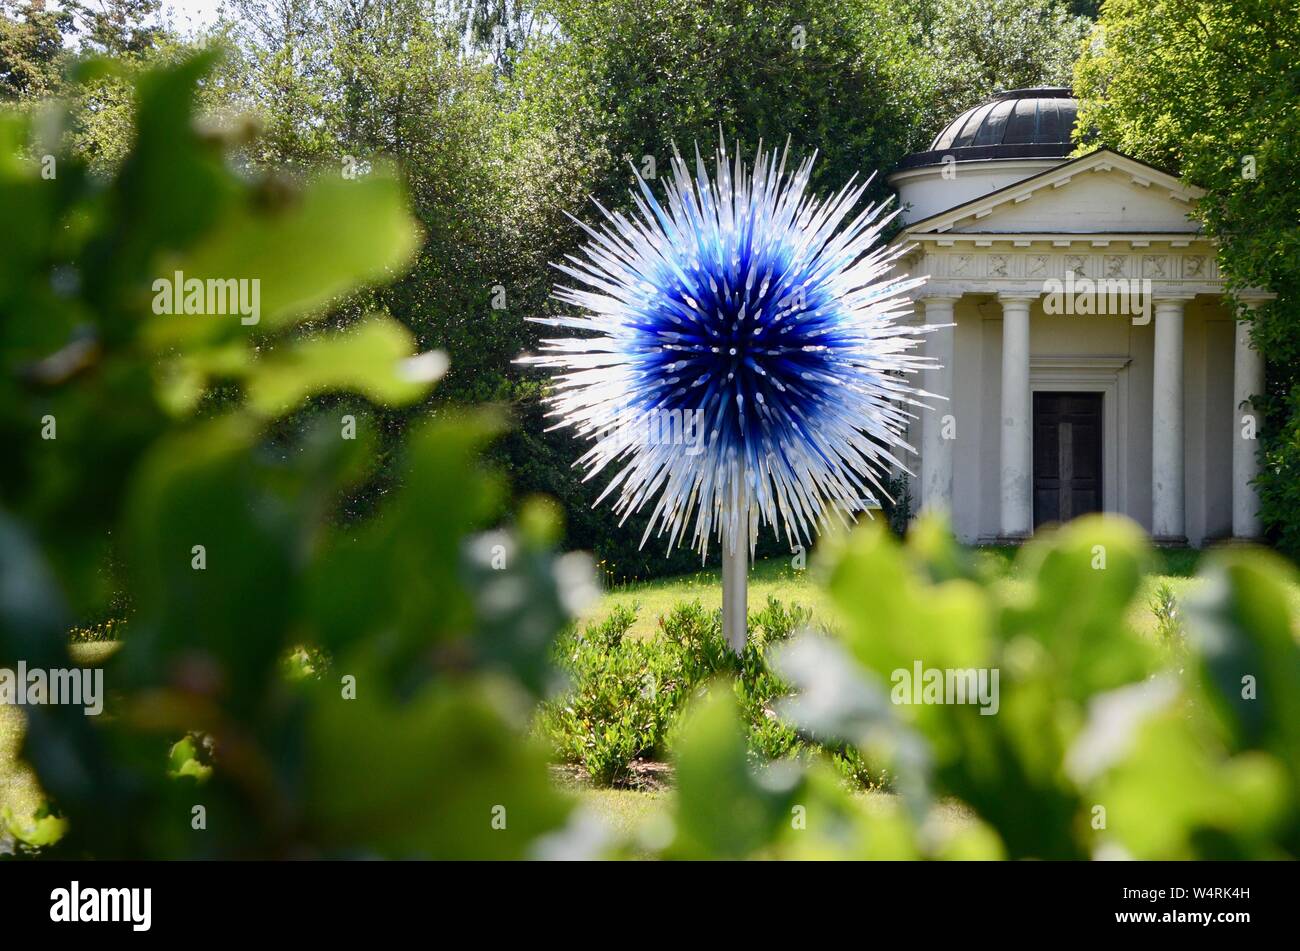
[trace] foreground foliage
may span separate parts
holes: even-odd
[[[355,286],[388,278],[408,263],[418,240],[397,183],[379,169],[357,180],[320,180],[300,191],[231,174],[221,137],[193,130],[190,103],[206,63],[201,58],[148,76],[140,87],[139,134],[118,175],[104,182],[59,152],[53,179],[25,156],[34,131],[21,118],[0,121],[0,202],[26,224],[0,232],[0,439],[18,449],[0,470],[0,667],[75,667],[68,640],[129,591],[120,651],[95,653],[109,693],[102,717],[73,706],[27,706],[20,753],[49,801],[36,815],[3,817],[11,833],[47,854],[82,857],[407,856],[498,858],[627,854],[626,843],[591,828],[548,780],[544,751],[525,737],[552,680],[556,638],[591,584],[587,563],[550,553],[555,524],[539,507],[521,511],[517,530],[488,532],[504,488],[477,460],[496,426],[490,416],[444,417],[414,428],[368,514],[335,517],[378,466],[363,402],[316,403],[317,394],[347,392],[396,406],[420,399],[442,364],[381,313],[339,331],[313,330],[313,318]],[[1140,637],[1126,621],[1150,552],[1132,523],[1093,516],[1023,549],[1014,590],[990,582],[936,523],[915,524],[904,548],[877,523],[818,553],[841,629],[787,636],[797,619],[771,606],[742,659],[725,655],[710,612],[689,607],[666,618],[660,649],[625,646],[626,617],[561,641],[557,652],[592,690],[561,717],[569,752],[613,780],[631,755],[667,748],[677,761],[673,827],[644,851],[671,857],[1300,857],[1300,650],[1286,592],[1295,570],[1263,552],[1228,551],[1206,561],[1200,588],[1181,605],[1163,604],[1177,647]],[[250,328],[234,317],[156,315],[149,308],[151,281],[178,269],[190,276],[260,279],[262,320]],[[997,713],[969,704],[892,702],[895,672],[922,669],[998,671]],[[880,810],[860,810],[820,747],[888,769],[894,794]],[[956,801],[973,817],[959,826],[930,821]],[[612,680],[599,681],[595,651],[619,654]],[[642,665],[655,676],[651,702],[634,685]],[[344,438],[343,409],[355,417],[357,439]]]
[[[1122,518],[1084,518],[1022,552],[1028,591],[1008,597],[968,565],[941,525],[919,524],[904,548],[875,528],[860,532],[827,562],[829,588],[847,620],[839,639],[807,634],[776,656],[774,665],[799,693],[780,712],[812,736],[838,736],[892,768],[898,809],[875,813],[856,812],[826,767],[762,774],[746,765],[743,719],[726,693],[714,693],[684,730],[679,757],[678,837],[673,854],[872,857],[1145,858],[1275,858],[1300,854],[1300,658],[1286,591],[1295,570],[1266,552],[1225,552],[1206,562],[1203,585],[1185,604],[1187,643],[1175,651],[1138,636],[1125,621],[1149,555],[1140,531]],[[1001,674],[998,712],[987,716],[975,704],[897,703],[895,671],[992,668]],[[952,798],[970,807],[975,821],[940,834],[931,818],[938,801]]]
[[[618,782],[633,756],[670,754],[677,763],[676,838],[665,854],[682,857],[1058,858],[1274,858],[1300,855],[1300,731],[1294,691],[1300,686],[1300,620],[1292,614],[1293,566],[1262,551],[1218,552],[1205,557],[1198,584],[1181,600],[1164,584],[1151,596],[1157,629],[1144,635],[1129,625],[1153,556],[1137,527],[1122,519],[1092,516],[1022,550],[1015,585],[1009,588],[934,522],[918,522],[904,545],[875,524],[823,552],[820,569],[840,621],[834,633],[806,630],[772,639],[762,630],[741,662],[709,651],[709,617],[689,604],[664,617],[660,637],[630,642],[619,634],[633,620],[626,608],[563,642],[561,662],[577,684],[541,718],[564,758],[585,764],[596,782]],[[918,666],[926,671],[996,670],[999,679],[995,711],[985,715],[977,703],[913,702],[895,686]],[[881,809],[861,810],[845,778],[894,790]],[[682,648],[671,632],[689,630],[696,666],[676,660]],[[941,821],[955,807],[969,818],[958,824]],[[779,743],[765,746],[762,732],[770,726]]]
[[[313,331],[311,320],[342,292],[396,273],[411,259],[418,237],[398,182],[381,169],[355,180],[321,178],[302,189],[234,176],[225,161],[227,141],[191,125],[191,97],[210,62],[204,56],[146,76],[139,89],[139,131],[131,152],[111,181],[91,177],[81,161],[54,149],[55,176],[19,156],[34,132],[18,117],[0,124],[0,202],[25,224],[0,233],[0,438],[19,449],[0,475],[0,668],[70,668],[69,630],[129,589],[131,612],[116,632],[125,646],[104,660],[105,713],[89,718],[79,706],[26,706],[22,751],[50,802],[48,814],[3,817],[12,835],[49,853],[93,857],[362,856],[523,857],[537,837],[562,823],[569,806],[549,786],[542,755],[516,736],[541,681],[549,639],[590,577],[580,562],[550,556],[551,520],[528,514],[517,533],[473,534],[494,517],[503,486],[478,468],[479,452],[498,425],[489,415],[450,417],[415,427],[396,464],[400,477],[367,520],[339,521],[341,504],[375,472],[377,453],[366,405],[356,400],[304,416],[287,436],[274,422],[319,392],[350,391],[393,406],[420,398],[444,362],[437,353],[415,358],[410,333],[382,313],[362,318],[342,332]],[[151,309],[152,281],[178,270],[187,277],[260,280],[261,320],[248,326],[236,315],[157,314]]]

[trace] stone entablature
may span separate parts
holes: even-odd
[[[1017,246],[1018,242],[1002,239],[990,243],[961,242],[960,246],[946,247],[929,239],[921,240],[922,250],[906,255],[900,266],[909,273],[929,275],[933,282],[961,282],[968,292],[1003,290],[1007,282],[1062,280],[1068,270],[1077,278],[1104,279],[1147,279],[1174,287],[1188,286],[1192,293],[1223,294],[1224,288],[1213,246],[1207,241],[1159,244],[1155,242],[1123,243],[1109,239],[1103,246],[1084,238],[1062,247],[1043,241],[1027,242],[1027,249]],[[987,287],[972,286],[983,282]]]

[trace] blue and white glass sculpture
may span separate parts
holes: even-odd
[[[920,328],[900,322],[912,309],[906,293],[924,281],[890,275],[903,248],[877,244],[887,220],[881,205],[870,205],[849,218],[869,183],[850,183],[829,200],[807,193],[813,157],[787,173],[786,155],[759,151],[752,173],[720,145],[712,180],[697,150],[694,180],[681,156],[675,154],[663,204],[638,174],[634,215],[615,214],[598,205],[606,220],[598,229],[582,226],[590,238],[582,254],[557,267],[576,283],[555,293],[581,314],[539,320],[582,335],[546,340],[540,354],[523,359],[555,371],[551,407],[559,423],[594,441],[579,461],[591,479],[608,468],[617,469],[603,493],[624,518],[653,504],[643,544],[656,527],[670,547],[688,542],[704,554],[712,537],[720,537],[726,554],[753,547],[761,523],[780,527],[792,546],[809,542],[827,518],[851,519],[867,498],[884,492],[881,475],[901,461],[907,423],[923,394],[908,378],[930,364],[915,352]]]

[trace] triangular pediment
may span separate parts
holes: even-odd
[[[987,233],[1006,234],[1196,234],[1202,229],[1189,215],[1202,191],[1161,170],[1104,148],[1055,167],[1001,189],[909,224],[904,232],[910,239],[922,235]]]

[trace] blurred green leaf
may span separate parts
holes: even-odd
[[[1231,731],[1237,748],[1271,748],[1293,765],[1300,780],[1300,654],[1284,581],[1295,585],[1296,571],[1260,551],[1218,556],[1204,571],[1204,584],[1186,598],[1187,626],[1200,658],[1208,698]]]
[[[677,748],[677,836],[672,852],[683,857],[742,858],[754,853],[771,840],[795,803],[800,771],[791,764],[769,766],[760,776],[750,768],[745,739],[733,693],[715,686],[688,714]]]
[[[328,177],[316,179],[298,195],[284,197],[284,207],[267,208],[248,199],[233,208],[195,248],[169,261],[159,261],[158,279],[170,280],[177,271],[186,279],[257,281],[259,311],[254,333],[266,333],[313,314],[343,293],[363,284],[393,278],[410,262],[418,246],[419,232],[406,207],[403,190],[396,178],[378,171],[354,181]],[[245,328],[240,317],[170,315],[156,318],[151,327],[151,338],[158,347],[186,338],[230,337]]]
[[[341,333],[294,343],[254,364],[248,384],[249,406],[267,416],[278,416],[297,408],[307,397],[321,392],[352,391],[385,405],[398,406],[418,400],[446,370],[446,355],[434,351],[413,360],[414,340],[409,330],[389,317],[374,314]]]
[[[342,699],[338,682],[318,684],[311,693],[304,800],[312,839],[335,854],[362,857],[464,859],[516,859],[529,857],[533,840],[564,825],[570,805],[552,788],[541,752],[520,744],[515,726],[502,716],[493,694],[468,684],[423,691],[400,705],[387,698],[382,678],[359,657],[341,659],[335,672],[356,677],[356,700]]]

